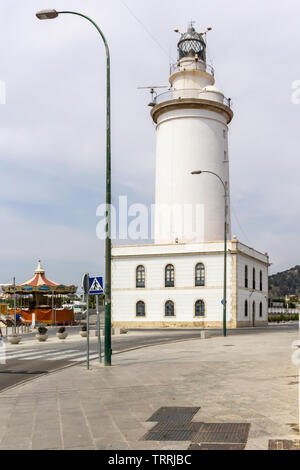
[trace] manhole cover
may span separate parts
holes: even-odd
[[[277,451],[284,450],[282,451],[291,450],[300,450],[300,441],[298,440],[270,440],[269,443],[269,450],[273,451]]]
[[[184,422],[188,423],[191,422],[196,413],[200,410],[200,407],[162,407],[153,414],[147,421],[150,422]]]
[[[208,443],[204,444],[193,444],[186,450],[197,451],[240,451],[245,450],[246,444],[211,444]]]
[[[194,443],[215,443],[246,444],[247,442],[250,429],[250,424],[246,423],[239,424],[223,423],[218,424],[216,423],[206,424],[202,424],[198,432],[195,436],[193,440]]]

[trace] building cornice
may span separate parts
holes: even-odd
[[[154,106],[151,112],[151,116],[156,125],[159,117],[164,113],[170,111],[181,109],[205,109],[216,112],[221,113],[226,119],[228,125],[233,118],[234,114],[232,110],[227,106],[222,103],[215,101],[203,99],[189,98],[182,99],[176,99],[163,102]]]

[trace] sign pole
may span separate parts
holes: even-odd
[[[86,319],[87,339],[87,356],[86,358],[87,368],[89,371],[89,295],[90,283],[90,279],[89,274],[86,274],[83,278],[82,286],[86,297],[87,308],[86,311]]]
[[[91,277],[87,273],[83,278],[83,290],[86,295],[87,303],[87,308],[86,312],[87,318],[86,324],[87,322],[87,369],[89,369],[89,310],[89,301],[90,295],[96,296],[96,306],[97,318],[98,338],[99,358],[101,363],[101,346],[100,325],[100,321],[99,306],[98,295],[103,293],[103,277]]]
[[[86,316],[87,334],[87,368],[89,371],[89,295],[88,293],[86,294],[87,304]]]
[[[101,337],[101,323],[99,307],[99,295],[97,295],[96,298],[96,303],[97,321],[98,339],[98,344],[99,358],[99,362],[102,363],[102,356]]]

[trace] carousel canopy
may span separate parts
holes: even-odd
[[[48,279],[45,274],[45,270],[41,266],[41,262],[39,259],[38,264],[33,277],[27,281],[19,285],[1,286],[4,293],[13,293],[15,292],[25,294],[37,293],[46,294],[75,294],[77,290],[77,286],[65,286],[57,283]]]
[[[29,286],[33,287],[44,286],[56,287],[60,284],[58,284],[46,278],[45,274],[45,270],[41,268],[41,262],[39,259],[37,268],[34,275],[31,279],[24,283],[20,285],[23,286]]]

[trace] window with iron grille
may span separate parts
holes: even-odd
[[[174,287],[175,285],[175,270],[173,265],[167,265],[165,269],[165,287]]]
[[[245,288],[248,288],[248,267],[246,264],[245,269]]]
[[[174,302],[172,301],[167,301],[165,305],[165,316],[167,317],[171,317],[175,316],[175,309]]]
[[[138,266],[136,270],[136,288],[145,288],[145,267],[143,266]]]
[[[248,302],[246,299],[245,304],[245,317],[248,317]]]
[[[200,263],[196,265],[195,272],[195,286],[198,287],[204,287],[205,285],[205,267],[203,263]]]
[[[257,289],[256,288],[256,271],[254,267],[253,269],[253,290]]]
[[[198,300],[195,304],[195,316],[198,317],[204,317],[205,315],[205,304],[203,300]]]
[[[145,317],[146,313],[145,304],[143,301],[138,301],[136,305],[136,316],[139,317]]]
[[[260,273],[260,291],[263,291],[263,274],[261,270]]]

